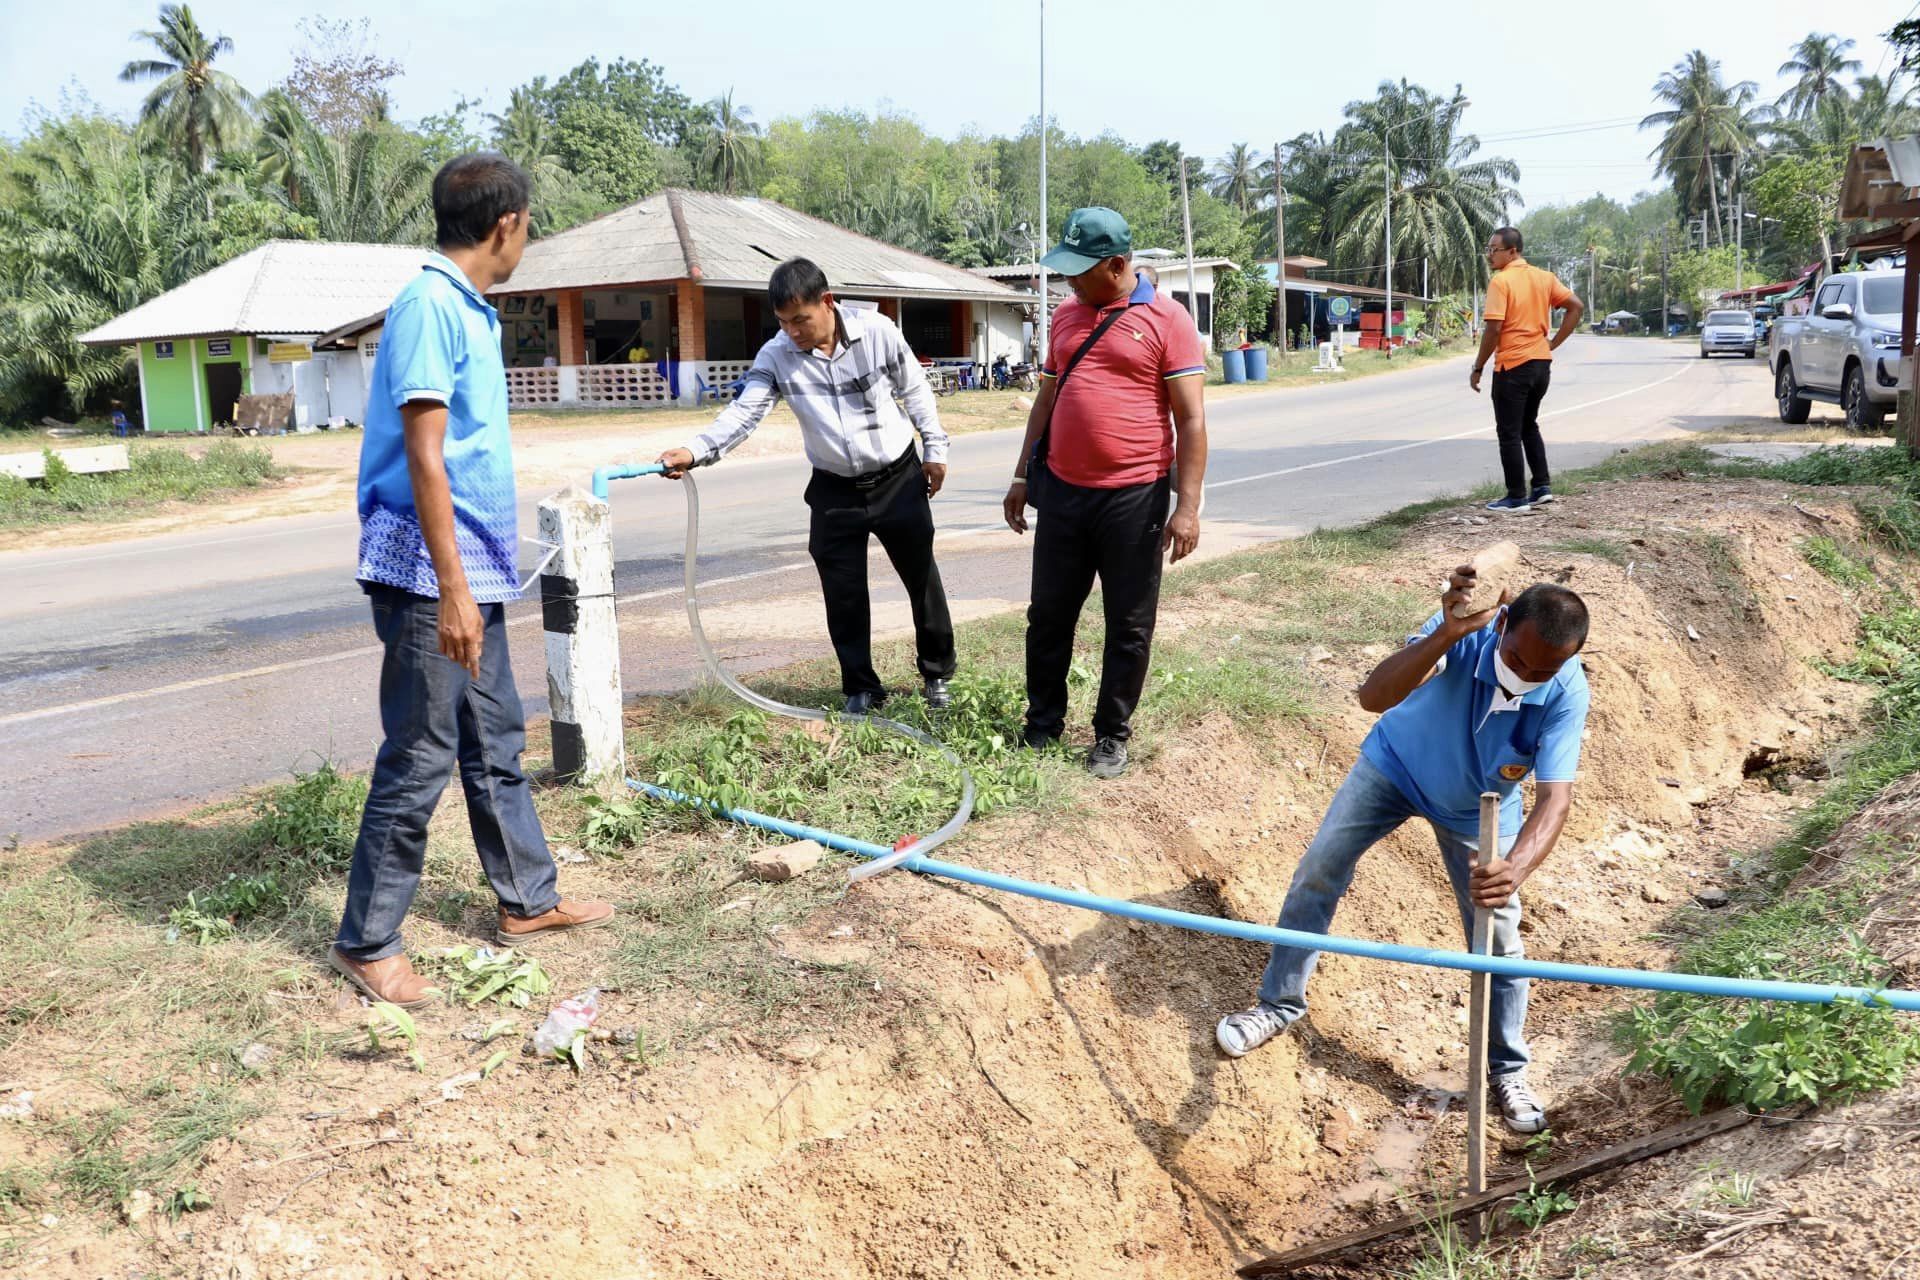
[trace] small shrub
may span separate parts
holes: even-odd
[[[263,848],[304,865],[313,875],[343,871],[350,861],[369,787],[366,778],[342,775],[327,763],[268,794],[251,834]]]
[[[186,904],[173,910],[169,918],[168,941],[175,942],[185,938],[204,946],[232,937],[238,925],[256,917],[283,914],[291,903],[290,895],[277,876],[269,872],[258,875],[231,874],[218,886],[204,893],[190,892]]]

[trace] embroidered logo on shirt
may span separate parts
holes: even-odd
[[[1145,341],[1145,334],[1141,331],[1137,329],[1129,327],[1128,331],[1133,338],[1137,341]]]
[[[1516,764],[1502,765],[1499,770],[1500,775],[1504,780],[1514,782],[1520,781],[1526,776],[1529,767],[1524,764]]]

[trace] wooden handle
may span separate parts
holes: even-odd
[[[1488,1081],[1487,1056],[1491,974],[1476,971],[1470,975],[1468,1054],[1468,1194],[1477,1194],[1486,1190],[1485,1130]],[[1480,799],[1479,845],[1474,864],[1483,867],[1498,857],[1500,797],[1496,792],[1482,792]],[[1471,950],[1476,954],[1489,954],[1491,946],[1492,918],[1489,909],[1474,906]]]

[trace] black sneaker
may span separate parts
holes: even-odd
[[[1022,743],[1027,749],[1038,752],[1048,750],[1059,742],[1058,735],[1048,733],[1030,728],[1025,728],[1022,733]]]
[[[849,696],[846,700],[843,709],[844,714],[851,716],[868,715],[883,706],[888,696],[885,692],[876,693],[863,691]]]
[[[925,681],[923,687],[923,697],[928,709],[943,709],[951,706],[952,698],[947,679],[933,678]]]
[[[1100,737],[1087,756],[1086,767],[1093,776],[1103,779],[1117,778],[1124,773],[1128,762],[1128,749],[1125,741],[1111,737]]]
[[[1549,485],[1541,485],[1532,489],[1529,499],[1529,503],[1534,506],[1539,506],[1555,502],[1556,498]]]

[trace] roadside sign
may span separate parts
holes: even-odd
[[[1330,298],[1327,303],[1328,317],[1337,322],[1345,320],[1352,313],[1352,305],[1348,298],[1342,296]]]
[[[310,345],[294,342],[274,342],[268,346],[268,358],[270,363],[294,363],[308,361],[313,357]]]

